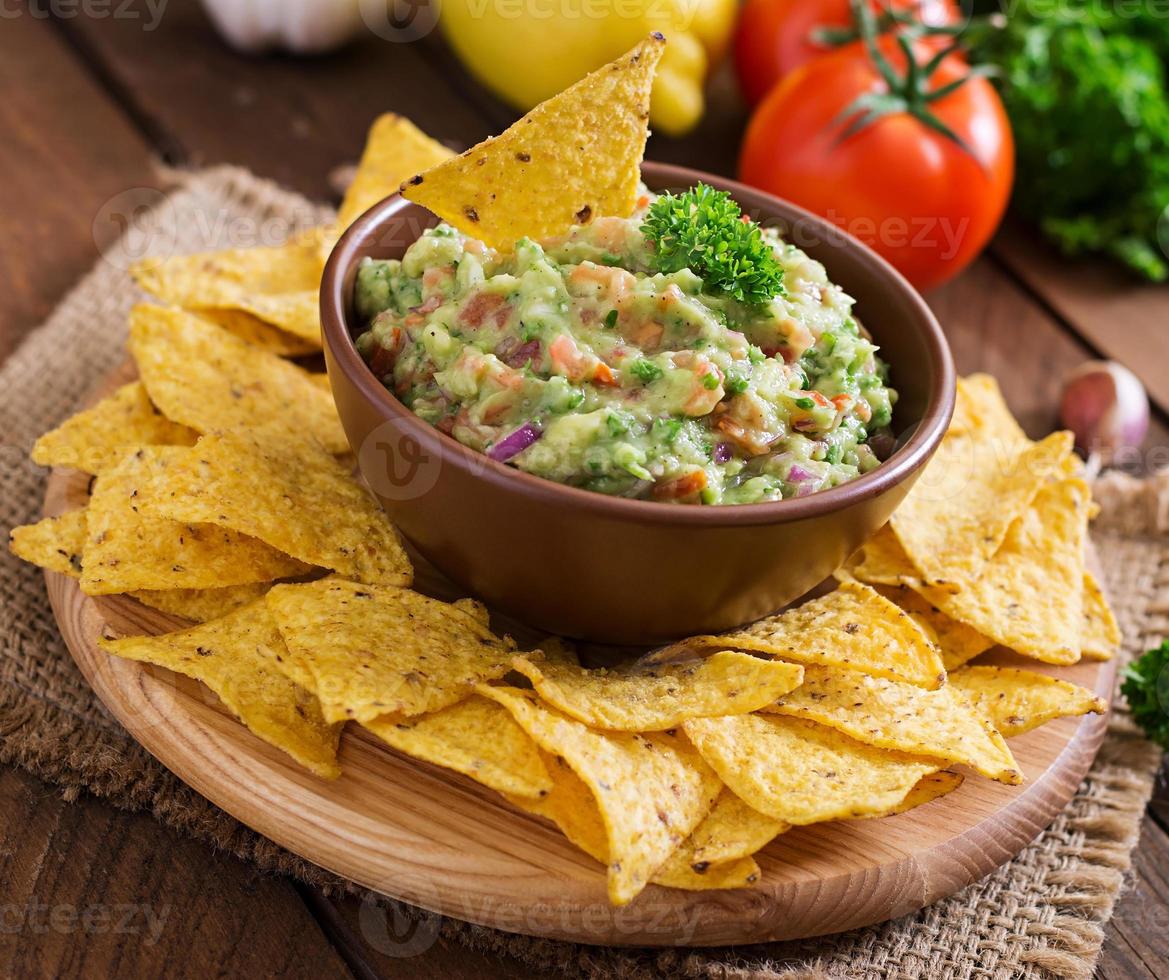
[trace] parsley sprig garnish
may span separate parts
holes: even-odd
[[[1128,702],[1134,719],[1145,732],[1148,738],[1169,751],[1169,639],[1159,647],[1151,650],[1124,669],[1121,692]]]
[[[651,204],[641,230],[654,245],[654,262],[659,272],[670,273],[688,268],[702,279],[707,289],[748,304],[764,304],[783,293],[783,270],[776,258],[773,248],[763,237],[757,223],[742,218],[740,207],[726,194],[700,182],[696,187],[678,195],[666,193]]]

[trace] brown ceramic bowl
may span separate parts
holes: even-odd
[[[857,299],[857,314],[881,347],[900,397],[893,415],[899,446],[882,466],[850,483],[801,498],[761,504],[716,507],[676,505],[612,497],[544,480],[476,453],[416,417],[376,380],[352,343],[361,328],[352,311],[355,270],[362,257],[395,258],[435,219],[424,209],[396,195],[373,207],[344,234],[333,252],[323,278],[321,302],[325,357],[338,411],[363,474],[391,518],[422,555],[468,593],[533,626],[568,636],[608,643],[653,644],[688,635],[724,630],[771,613],[815,587],[889,518],[939,444],[953,410],[955,373],[943,332],[923,300],[892,267],[860,243],[794,205],[726,179],[684,168],[646,163],[642,176],[651,189],[686,188],[701,180],[728,192],[758,221],[779,226],[788,238],[826,266],[830,278]]]

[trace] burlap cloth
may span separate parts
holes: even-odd
[[[517,970],[572,976],[770,977],[784,975],[902,978],[1079,978],[1091,975],[1109,917],[1128,870],[1159,755],[1118,709],[1096,763],[1066,811],[1010,864],[951,898],[909,917],[867,929],[811,941],[708,951],[609,950],[519,937],[395,906],[395,915],[427,917],[425,927],[473,947],[515,957]],[[26,460],[33,439],[68,415],[102,376],[123,360],[126,313],[138,297],[126,273],[126,252],[181,252],[260,240],[326,217],[321,209],[243,171],[221,168],[179,179],[170,197],[137,221],[128,241],[114,248],[0,370],[0,432],[5,440],[0,477],[0,521],[5,528],[38,518],[46,473]],[[164,823],[266,869],[332,889],[353,888],[244,827],[181,783],[126,734],[87,687],[58,634],[40,572],[5,553],[0,558],[0,763],[18,765],[59,786],[70,800],[87,791],[124,808],[148,810]],[[1097,490],[1103,510],[1096,526],[1096,539],[1106,583],[1124,629],[1126,657],[1159,641],[1169,628],[1169,477],[1159,481],[1106,480]]]

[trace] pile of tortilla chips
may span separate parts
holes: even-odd
[[[345,460],[349,449],[325,376],[307,359],[321,350],[318,295],[324,261],[339,232],[411,174],[453,154],[392,113],[375,121],[358,174],[342,205],[338,227],[313,229],[283,246],[145,260],[132,271],[139,284],[165,305],[139,305],[130,314],[129,351],[139,376],[37,440],[31,458],[41,465],[77,469],[92,475],[88,506],[11,531],[10,549],[30,562],[78,579],[83,593],[126,596],[199,625],[177,633],[103,641],[117,655],[157,664],[201,680],[254,732],[321,776],[336,777],[340,723],[347,717],[371,718],[421,705],[443,720],[456,713],[437,710],[471,694],[475,684],[502,673],[513,646],[489,633],[481,606],[438,603],[409,591],[413,571],[397,532]],[[392,646],[394,625],[402,634],[395,671],[377,673],[377,693],[359,704],[360,682],[333,692],[333,681],[362,654],[346,647],[322,647],[319,689],[310,663],[297,653],[302,631],[286,646],[278,596],[287,606],[289,590],[304,590],[292,607],[307,608],[347,588],[392,610],[381,641]],[[520,792],[528,784],[511,779],[499,782],[505,792]],[[433,722],[414,728],[433,735]]]
[[[1083,562],[1089,499],[1068,455],[1045,456],[1037,470],[1017,464],[1035,448],[1017,431],[992,382],[975,377],[961,381],[958,419],[946,441],[971,440],[975,457],[997,438],[1000,465],[1031,488],[1005,494],[1015,512],[1005,525],[999,507],[978,508],[1003,478],[998,467],[978,467],[965,482],[927,472],[921,486],[961,487],[950,501],[915,499],[841,571],[837,590],[727,635],[693,637],[619,669],[586,669],[566,643],[552,639],[526,654],[490,630],[486,609],[470,600],[449,604],[414,593],[394,534],[364,492],[303,427],[298,438],[271,419],[249,429],[201,429],[158,414],[139,381],[62,426],[37,445],[69,465],[87,465],[97,473],[90,507],[14,531],[12,547],[22,556],[79,580],[91,594],[125,591],[152,605],[203,623],[175,633],[102,640],[112,654],[170,668],[204,682],[249,729],[321,777],[336,778],[341,728],[355,722],[398,752],[474,779],[526,812],[548,820],[607,869],[609,900],[625,905],[650,884],[691,890],[747,887],[761,878],[755,854],[793,826],[899,814],[957,789],[966,771],[1014,785],[1024,778],[1006,741],[1056,718],[1105,710],[1095,694],[1044,672],[967,662],[998,644],[1051,663],[1109,655],[1117,640],[1115,621]],[[926,511],[932,545],[953,556],[948,565],[910,560],[924,534],[911,521]],[[1002,531],[978,533],[970,516],[980,513]],[[950,464],[948,447],[930,468]],[[1038,586],[1059,581],[1063,595]]]
[[[1118,641],[1116,624],[1083,559],[1091,501],[1062,432],[1034,444],[1018,428],[989,377],[962,380],[955,420],[940,452],[894,517],[842,571],[836,591],[726,635],[694,637],[617,669],[589,669],[556,637],[521,655],[475,600],[445,603],[411,590],[412,569],[394,528],[339,456],[348,449],[324,378],[289,359],[318,347],[315,295],[327,230],[317,230],[282,247],[168,259],[138,268],[138,281],[167,305],[138,307],[130,320],[130,349],[140,377],[38,440],[34,460],[94,474],[88,506],[11,532],[16,555],[74,579],[90,595],[124,594],[195,624],[167,634],[102,639],[101,647],[116,656],[164,667],[202,682],[257,736],[321,777],[337,778],[342,726],[355,723],[400,753],[476,780],[525,812],[547,820],[606,869],[609,900],[625,905],[650,884],[691,890],[747,887],[761,877],[755,854],[793,826],[898,814],[955,790],[967,771],[1013,785],[1025,778],[1005,741],[1053,719],[1105,710],[1095,694],[1045,673],[968,662],[997,644],[1051,665],[1109,656]],[[644,104],[661,41],[653,38],[498,138],[444,164],[449,153],[397,116],[379,119],[341,214],[346,223],[415,170],[433,166],[411,191],[449,219],[501,236],[591,219],[593,206],[623,206],[644,146]],[[556,129],[590,102],[590,85],[612,102],[606,126],[584,126],[573,154],[544,152]],[[524,198],[516,172],[564,186],[559,199]],[[488,186],[468,185],[477,170],[491,177]]]
[[[1070,664],[1082,659],[1107,659],[1120,640],[1117,625],[1084,559],[1091,505],[1089,486],[1080,479],[1070,432],[1058,432],[1034,444],[1017,427],[992,377],[977,375],[959,380],[956,415],[940,449],[891,521],[841,571],[837,577],[871,584],[933,631],[943,651],[946,669],[954,669],[996,643],[1046,664]]]

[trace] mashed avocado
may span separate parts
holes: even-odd
[[[851,314],[852,299],[829,281],[822,266],[769,230],[762,233],[782,269],[782,290],[768,302],[745,302],[709,286],[689,267],[663,274],[643,227],[654,196],[645,193],[631,218],[602,217],[552,241],[522,240],[506,255],[443,224],[426,232],[396,261],[365,260],[358,272],[355,300],[358,314],[369,326],[356,343],[377,377],[413,412],[464,444],[540,477],[604,493],[671,502],[719,504],[752,503],[804,495],[852,480],[880,463],[872,445],[886,443],[895,396],[875,348]]]

